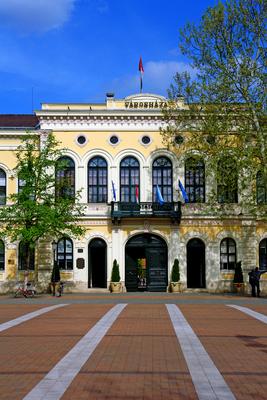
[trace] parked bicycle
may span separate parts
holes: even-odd
[[[26,285],[26,289],[24,283],[19,283],[19,285],[14,294],[14,298],[22,296],[26,298],[32,298],[34,297],[36,292],[31,282],[28,282]]]

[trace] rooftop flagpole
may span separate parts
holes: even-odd
[[[140,74],[140,93],[142,93],[143,85],[143,81],[142,77],[143,79],[144,70],[141,56],[139,62],[139,67],[138,67]]]

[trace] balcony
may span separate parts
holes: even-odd
[[[173,202],[165,203],[161,206],[159,203],[149,202],[133,203],[111,202],[111,217],[113,223],[120,223],[122,218],[169,218],[172,223],[180,223],[181,217],[181,202]]]

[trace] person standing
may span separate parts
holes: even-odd
[[[258,266],[257,268],[256,266],[255,269],[251,270],[248,275],[249,275],[249,282],[252,288],[252,296],[255,297],[260,297],[260,278],[263,273],[267,272],[266,270],[259,270]]]
[[[256,293],[255,290],[256,286],[256,282],[255,269],[253,269],[248,273],[249,277],[249,282],[251,286],[252,291],[251,293],[252,297],[256,297]]]
[[[57,262],[55,262],[53,268],[51,278],[51,287],[52,295],[55,296],[55,295],[59,296],[58,290],[56,295],[56,288],[58,289],[58,286],[60,282],[60,272],[59,267]]]
[[[267,272],[266,270],[260,270],[258,269],[260,268],[256,267],[254,272],[255,278],[255,285],[257,297],[260,297],[260,278],[263,273]]]

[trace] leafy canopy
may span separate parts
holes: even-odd
[[[267,78],[267,23],[267,0],[226,0],[206,10],[199,24],[188,23],[181,31],[179,44],[182,54],[189,59],[193,72],[177,73],[169,90],[169,106],[164,112],[166,127],[161,131],[166,144],[179,154],[192,148],[201,156],[205,155],[215,172],[219,160],[231,157],[235,164],[236,170],[243,177],[239,184],[241,190],[251,184],[251,180],[255,180],[256,172],[260,169],[267,185],[267,135],[266,124],[267,92],[266,88]],[[236,178],[229,175],[227,183],[230,187],[236,185]],[[174,137],[185,137],[183,143],[178,146],[174,144]],[[182,96],[185,100],[185,107],[177,107]]]
[[[80,236],[85,231],[77,223],[77,219],[83,215],[83,206],[78,203],[80,196],[78,192],[74,198],[55,196],[55,170],[64,170],[65,165],[57,161],[62,155],[62,150],[57,149],[59,144],[51,133],[48,135],[45,141],[41,144],[39,135],[27,135],[22,139],[22,143],[18,148],[16,152],[17,164],[14,172],[19,180],[19,191],[10,195],[8,199],[8,205],[0,208],[1,236],[9,237],[12,242],[20,240],[30,248],[34,248],[39,239],[47,236],[60,237],[65,235]]]

